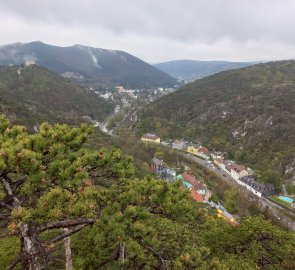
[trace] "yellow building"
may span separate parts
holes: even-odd
[[[232,224],[237,224],[237,223],[233,216],[227,212],[220,209],[217,209],[217,216],[220,218],[222,218],[226,220],[226,221],[231,223]]]
[[[189,145],[186,150],[187,152],[191,154],[196,155],[198,154],[198,146],[194,145]]]
[[[221,164],[223,161],[223,159],[219,158],[214,158],[213,160],[215,165],[219,168],[220,168]]]
[[[149,133],[144,134],[141,138],[141,141],[145,142],[160,143],[160,139],[157,135]]]

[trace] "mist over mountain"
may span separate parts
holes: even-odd
[[[37,64],[65,77],[72,79],[82,84],[92,87],[122,85],[128,88],[163,87],[176,85],[176,79],[139,59],[123,51],[101,49],[89,47],[81,45],[76,45],[69,47],[61,47],[50,45],[38,41],[27,43],[17,43],[6,45],[0,47],[0,65]]]
[[[222,71],[241,68],[255,64],[256,62],[241,62],[219,61],[208,61],[186,60],[176,60],[154,64],[155,67],[159,69],[180,80],[184,80],[186,82],[190,82]]]

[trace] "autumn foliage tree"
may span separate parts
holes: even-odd
[[[23,126],[11,126],[9,122],[5,117],[1,115],[0,120],[0,217],[1,221],[8,229],[10,235],[20,237],[20,252],[8,269],[13,269],[17,264],[21,264],[21,269],[47,269],[51,253],[56,243],[89,225],[93,224],[100,215],[105,203],[104,189],[94,187],[93,183],[97,177],[112,179],[128,176],[133,173],[132,163],[123,157],[118,150],[108,152],[102,149],[97,151],[87,149],[83,146],[92,130],[86,125],[76,128],[58,124],[53,126],[46,123],[42,124],[38,133],[28,134]],[[44,233],[50,231],[54,232],[52,238],[44,237]]]

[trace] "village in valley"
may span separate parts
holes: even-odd
[[[232,160],[226,160],[224,153],[214,151],[210,151],[207,147],[182,140],[163,140],[155,134],[151,133],[146,133],[141,137],[141,141],[144,143],[160,144],[178,151],[187,158],[205,166],[217,174],[231,181],[235,181],[238,185],[243,187],[259,198],[266,198],[273,202],[287,207],[294,210],[295,206],[294,200],[290,201],[288,197],[282,196],[277,196],[274,186],[271,184],[264,184],[257,182],[252,169],[242,164],[239,164]],[[212,192],[207,187],[206,183],[199,180],[197,176],[193,175],[189,167],[186,166],[183,172],[179,172],[177,169],[172,167],[160,158],[154,157],[151,161],[150,168],[152,173],[156,174],[158,178],[166,181],[169,183],[173,183],[177,181],[181,181],[181,188],[189,190],[192,197],[196,202],[205,203],[211,207],[216,209],[217,215],[232,224],[237,224],[236,218],[225,209],[219,202],[216,205],[211,199]],[[287,201],[290,205],[286,204]]]

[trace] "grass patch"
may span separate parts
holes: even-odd
[[[275,196],[272,196],[268,198],[270,199],[270,200],[277,203],[290,209],[291,209],[291,204],[282,200]]]

